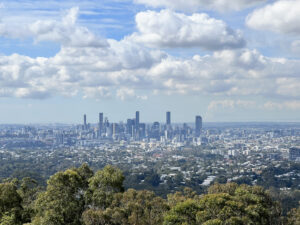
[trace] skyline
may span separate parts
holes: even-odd
[[[251,2],[243,0],[234,1],[222,0],[202,1],[188,0],[183,3],[179,0],[104,0],[100,2],[91,0],[80,1],[76,0],[57,1],[3,0],[0,4],[0,85],[0,124],[57,123],[78,123],[80,116],[84,114],[96,121],[98,110],[110,115],[112,121],[118,121],[130,117],[131,113],[137,110],[141,112],[141,121],[163,121],[166,111],[172,111],[172,122],[183,122],[200,114],[206,122],[300,122],[300,21],[300,0],[256,0]]]
[[[169,126],[177,125],[181,124],[194,124],[195,126],[195,121],[202,121],[197,123],[210,124],[268,124],[300,124],[300,122],[294,121],[203,121],[204,118],[200,115],[194,115],[193,119],[189,118],[181,121],[177,120],[173,121],[173,112],[169,111],[165,111],[164,117],[161,115],[152,121],[147,118],[143,117],[143,112],[142,115],[142,120],[140,119],[141,111],[133,111],[131,114],[118,120],[113,120],[107,113],[101,112],[94,114],[90,115],[85,113],[81,115],[81,119],[77,118],[77,120],[72,122],[66,122],[30,123],[31,122],[25,123],[0,123],[0,127],[2,125],[81,125],[86,128],[89,124],[90,125],[98,127],[100,123],[103,125],[106,119],[110,123],[125,123],[131,120],[135,123],[152,124],[155,122]],[[176,119],[176,113],[175,116]]]

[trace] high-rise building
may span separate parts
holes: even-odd
[[[85,113],[84,116],[84,120],[83,129],[86,130],[87,128],[87,118]]]
[[[139,111],[136,111],[135,124],[135,139],[138,140],[139,140],[140,136],[140,135],[139,131],[140,133],[139,127],[140,129],[140,115]]]
[[[127,123],[126,128],[127,134],[129,134],[132,138],[134,134],[134,129],[135,119],[127,119]]]
[[[171,125],[171,112],[167,111],[169,112],[166,112],[166,123],[167,125]]]
[[[196,116],[195,125],[195,137],[200,137],[202,128],[202,117],[200,116]]]
[[[103,118],[103,113],[99,113],[99,132],[102,133],[103,129],[103,121],[104,123]]]
[[[140,138],[145,138],[146,134],[146,124],[144,123],[140,123],[140,133],[139,131],[140,135]]]
[[[151,128],[151,133],[150,137],[153,138],[157,139],[158,141],[160,138],[160,123],[158,122],[154,122]]]
[[[113,123],[112,126],[112,136],[115,140],[119,132],[119,128],[117,123]]]
[[[135,124],[137,130],[139,128],[140,118],[140,112],[138,111],[136,111]]]

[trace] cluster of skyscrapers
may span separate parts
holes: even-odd
[[[122,123],[110,123],[107,117],[104,118],[104,114],[99,112],[99,120],[97,126],[92,126],[87,123],[87,117],[88,116],[84,115],[82,128],[85,132],[94,132],[94,137],[99,139],[112,138],[118,140],[132,140],[136,141],[148,139],[165,140],[170,140],[175,138],[179,141],[185,140],[189,138],[196,138],[200,137],[202,128],[202,116],[196,116],[195,121],[195,125],[190,127],[185,123],[181,126],[177,124],[172,126],[171,119],[171,112],[166,112],[166,122],[162,124],[158,122],[148,123],[150,124],[142,123],[140,121],[140,112],[136,110],[135,118],[128,118],[126,124]]]

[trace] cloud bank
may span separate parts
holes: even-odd
[[[80,96],[93,99],[116,98],[123,100],[132,99],[139,99],[146,100],[149,95],[160,93],[168,95],[174,94],[204,96],[235,96],[239,98],[255,97],[282,98],[291,105],[298,105],[300,82],[299,74],[300,68],[300,60],[267,57],[256,50],[247,49],[243,43],[243,39],[237,32],[230,30],[224,22],[211,18],[205,14],[194,14],[190,16],[167,10],[163,10],[159,12],[148,11],[139,13],[136,18],[138,31],[121,40],[106,39],[96,36],[87,28],[77,24],[78,8],[73,8],[60,20],[40,20],[28,25],[26,30],[19,29],[20,34],[11,32],[8,26],[2,24],[1,36],[17,36],[24,32],[36,41],[53,41],[61,44],[61,50],[53,57],[40,57],[34,58],[17,54],[0,56],[0,96],[5,97],[45,99],[54,96]],[[200,48],[213,50],[209,55],[196,55],[184,58],[175,57],[164,51],[156,49],[161,45],[166,45],[170,47],[179,47],[196,46]],[[217,102],[211,104],[210,108],[219,107],[243,107],[250,104],[250,101],[241,100],[237,102],[229,101],[223,103]],[[210,37],[215,43],[214,47],[210,42]],[[158,27],[158,21],[163,25]],[[280,107],[275,104],[273,108]]]

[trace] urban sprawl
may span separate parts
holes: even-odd
[[[102,167],[108,164],[116,165],[136,175],[134,182],[141,184],[145,182],[145,177],[138,175],[150,169],[159,179],[153,183],[159,186],[172,182],[175,188],[193,181],[199,186],[209,186],[215,179],[231,181],[247,178],[252,185],[257,183],[259,175],[268,167],[280,168],[287,163],[300,161],[300,125],[296,123],[206,123],[202,124],[202,116],[195,116],[195,123],[172,124],[171,119],[171,112],[166,112],[166,120],[163,124],[158,122],[150,123],[140,123],[140,112],[136,111],[135,118],[119,123],[110,123],[103,113],[99,113],[99,122],[95,124],[88,124],[86,115],[83,116],[83,123],[79,125],[34,125],[30,126],[18,125],[0,125],[0,161],[5,162],[27,162],[40,168],[42,164],[47,165],[48,171],[44,171],[44,175],[49,175],[52,167],[46,164],[54,164],[56,169],[66,168],[86,162],[95,167]],[[276,173],[277,179],[300,179],[300,173],[289,169]],[[290,188],[281,182],[283,188]]]

